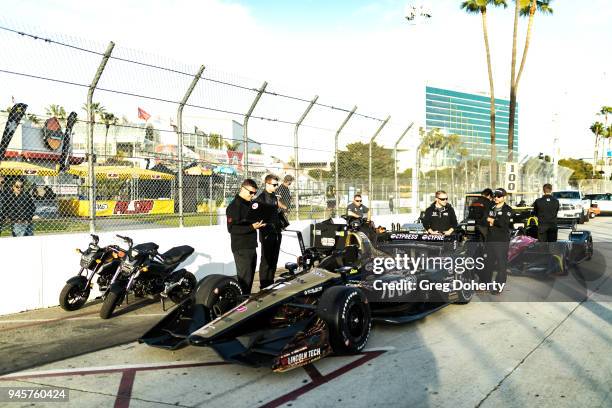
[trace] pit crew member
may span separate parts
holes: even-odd
[[[426,210],[422,220],[424,229],[430,234],[443,234],[448,236],[454,232],[458,225],[456,215],[454,210],[448,202],[448,195],[444,190],[436,191],[434,203],[429,207]]]

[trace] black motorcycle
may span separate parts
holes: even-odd
[[[108,289],[111,279],[119,266],[125,253],[118,245],[111,245],[104,247],[99,247],[99,236],[91,234],[92,239],[86,250],[76,249],[81,255],[80,264],[81,269],[77,275],[68,279],[61,292],[59,298],[59,303],[62,308],[67,311],[73,311],[82,307],[88,299],[93,285],[93,279],[97,275],[97,282],[100,292],[104,293]]]
[[[197,281],[194,275],[185,269],[175,270],[179,264],[185,260],[194,252],[194,248],[185,245],[172,248],[163,254],[158,253],[158,245],[151,242],[133,245],[132,238],[116,235],[128,244],[128,249],[113,277],[107,290],[104,295],[104,300],[100,313],[101,318],[106,319],[110,317],[117,306],[121,304],[124,299],[128,302],[128,294],[132,292],[137,297],[161,296],[162,306],[165,311],[165,299],[168,298],[176,304],[180,303],[190,295],[196,287]]]

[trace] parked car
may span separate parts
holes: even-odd
[[[589,220],[588,210],[591,205],[591,201],[587,198],[579,190],[566,190],[562,191],[556,191],[551,194],[560,201],[560,209],[557,217],[562,220],[572,219],[581,224]]]
[[[612,194],[608,193],[599,193],[595,194],[588,194],[584,196],[591,200],[591,208],[595,208],[599,213],[603,215],[612,214]]]

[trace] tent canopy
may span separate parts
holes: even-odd
[[[0,164],[0,174],[3,175],[25,176],[29,175],[46,176],[58,176],[58,170],[35,165],[26,162],[10,161],[2,161]]]
[[[94,171],[96,175],[96,178],[105,179],[123,179],[123,180],[132,178],[136,179],[153,180],[160,179],[167,180],[171,180],[175,178],[173,175],[169,174],[145,169],[122,166],[95,166]],[[69,173],[84,178],[88,177],[88,167],[83,165],[76,166],[72,166],[68,172]]]

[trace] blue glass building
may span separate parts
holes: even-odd
[[[468,150],[470,159],[490,158],[490,97],[484,95],[474,94],[426,86],[426,129],[439,128],[448,134],[456,134],[460,136],[463,142],[463,147]],[[495,98],[496,110],[496,143],[498,161],[507,162],[507,153],[509,113],[509,100]],[[514,159],[518,161],[518,114],[519,110],[517,102],[515,121],[514,136]]]

